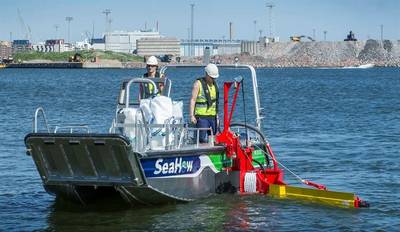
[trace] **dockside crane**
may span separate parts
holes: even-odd
[[[17,12],[18,18],[21,28],[22,32],[24,35],[24,39],[29,40],[31,40],[31,29],[28,24],[27,26],[24,21],[20,11],[18,7],[17,9]]]

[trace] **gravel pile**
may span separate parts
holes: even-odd
[[[262,51],[263,57],[267,60],[266,65],[274,67],[333,67],[356,66],[363,64],[372,63],[378,66],[391,66],[400,67],[400,42],[386,40],[382,42],[374,40],[369,40],[365,42],[361,41],[341,42],[302,42],[272,43],[265,46]]]
[[[259,54],[263,56],[253,56],[246,54],[226,55],[222,56],[220,55],[211,57],[211,60],[217,63],[225,63],[230,64],[234,63],[234,58],[238,57],[241,63],[250,64],[257,67],[338,67],[355,66],[372,63],[376,66],[381,66],[400,67],[400,41],[392,41],[386,40],[382,42],[375,40],[370,40],[366,41],[350,41],[328,42],[324,41],[312,42],[285,42],[271,43],[261,46]],[[202,63],[202,57],[187,58],[182,59],[182,63]]]

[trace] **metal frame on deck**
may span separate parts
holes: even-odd
[[[47,118],[43,108],[42,107],[38,107],[35,111],[34,117],[33,120],[33,127],[32,129],[34,133],[37,133],[38,131],[38,127],[37,123],[38,121],[39,114],[40,112],[44,120],[46,128],[48,133],[50,133],[50,130],[48,124]]]
[[[217,67],[221,68],[238,69],[249,69],[251,73],[252,79],[252,85],[253,89],[255,106],[256,120],[256,126],[258,129],[262,129],[262,121],[263,117],[261,115],[261,111],[262,109],[260,105],[260,101],[258,87],[256,72],[253,66],[249,65],[241,64],[236,64],[217,64]],[[197,68],[204,67],[204,65],[200,65],[180,64],[170,64],[166,66],[163,66],[160,70],[160,75],[166,74],[165,73],[168,68]]]
[[[133,78],[135,79],[131,79],[127,84],[125,91],[125,99],[126,97],[125,103],[125,107],[128,108],[130,103],[129,101],[130,97],[130,87],[132,84],[133,83],[149,83],[154,86],[153,87],[155,91],[154,95],[158,93],[158,89],[156,84],[155,83],[155,82],[148,78]]]

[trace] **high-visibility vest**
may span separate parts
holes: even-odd
[[[152,84],[148,83],[144,83],[143,85],[142,92],[142,98],[148,98],[152,96],[154,96],[155,92],[154,87]],[[161,85],[156,83],[158,90],[157,96],[161,95]],[[156,72],[155,78],[161,78],[161,77],[159,72]],[[149,77],[148,77],[148,73],[146,73],[142,76],[145,78],[151,78]]]
[[[207,84],[204,78],[197,80],[200,86],[198,94],[196,99],[195,110],[195,115],[198,116],[215,116],[217,115],[218,107],[218,88],[216,84],[216,82],[214,82],[211,86]]]

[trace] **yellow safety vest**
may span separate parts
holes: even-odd
[[[142,90],[142,98],[148,98],[152,96],[154,96],[155,90],[154,91],[154,86],[150,84],[146,83],[145,83]],[[158,91],[157,96],[160,96],[161,94],[161,87],[157,82],[156,84],[158,87]],[[162,77],[159,72],[157,72],[155,78],[162,78]],[[143,76],[145,78],[150,78],[146,72]]]
[[[204,88],[201,80],[197,80],[200,86],[198,94],[196,99],[195,110],[195,115],[198,116],[216,116],[217,114],[217,91],[218,91],[215,84],[211,86],[210,86],[204,82],[208,91],[210,95],[211,102],[207,102],[207,98],[204,92]]]

